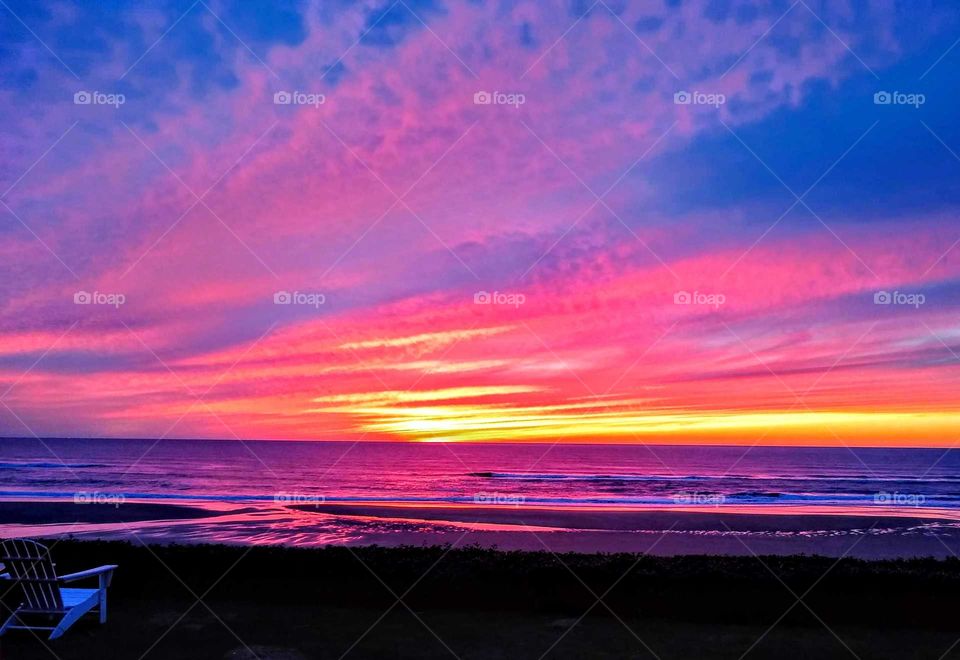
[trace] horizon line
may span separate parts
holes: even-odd
[[[526,440],[522,441],[502,440],[487,441],[469,440],[405,440],[292,438],[244,438],[180,437],[157,438],[148,436],[140,437],[124,436],[13,436],[0,435],[0,440],[30,440],[35,441],[64,440],[151,441],[159,442],[167,440],[191,442],[229,442],[326,443],[413,445],[435,445],[439,444],[500,446],[547,445],[591,446],[649,447],[748,448],[840,449],[854,450],[859,449],[940,449],[949,451],[958,447],[960,439],[951,443],[910,445],[906,444],[807,444],[800,441],[793,443],[747,443],[677,442],[605,442]]]

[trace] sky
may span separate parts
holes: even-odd
[[[951,446],[960,440],[960,44],[960,8],[949,2],[762,1],[312,2],[193,0],[135,3],[1,0],[0,22],[0,436],[100,437]]]

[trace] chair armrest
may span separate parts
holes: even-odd
[[[104,565],[99,567],[65,575],[60,576],[60,580],[66,583],[78,580],[100,576],[104,576],[108,586],[112,572],[117,568],[117,565]]]

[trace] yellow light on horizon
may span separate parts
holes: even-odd
[[[441,406],[407,409],[375,408],[362,409],[360,427],[365,432],[393,435],[413,441],[475,442],[480,441],[560,441],[641,442],[654,436],[666,442],[714,441],[728,443],[735,438],[748,443],[755,434],[761,434],[757,440],[767,439],[802,444],[805,439],[822,445],[824,441],[835,444],[858,443],[873,438],[902,441],[907,444],[918,437],[946,441],[960,426],[960,412],[948,411],[922,412],[815,411],[703,412],[684,411],[668,412],[608,411],[565,413],[533,407],[529,409],[457,406],[455,410]]]

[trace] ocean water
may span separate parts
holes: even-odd
[[[653,551],[664,553],[818,552],[822,554],[885,557],[921,555],[949,556],[960,551],[960,453],[941,449],[626,446],[518,444],[431,444],[178,440],[0,439],[0,499],[130,504],[140,502],[199,506],[216,513],[200,519],[79,522],[25,525],[12,520],[0,526],[0,535],[45,536],[71,535],[156,541],[275,543],[305,545],[377,543],[387,545],[467,542],[523,549]],[[720,522],[703,513],[735,514]]]
[[[38,495],[71,497],[76,493],[121,494],[127,498],[194,499],[221,501],[279,501],[286,497],[341,502],[362,501],[467,503],[499,500],[559,506],[594,505],[726,506],[776,504],[839,506],[880,504],[953,508],[960,506],[960,452],[937,449],[628,446],[570,445],[496,445],[178,440],[0,439],[0,496]]]

